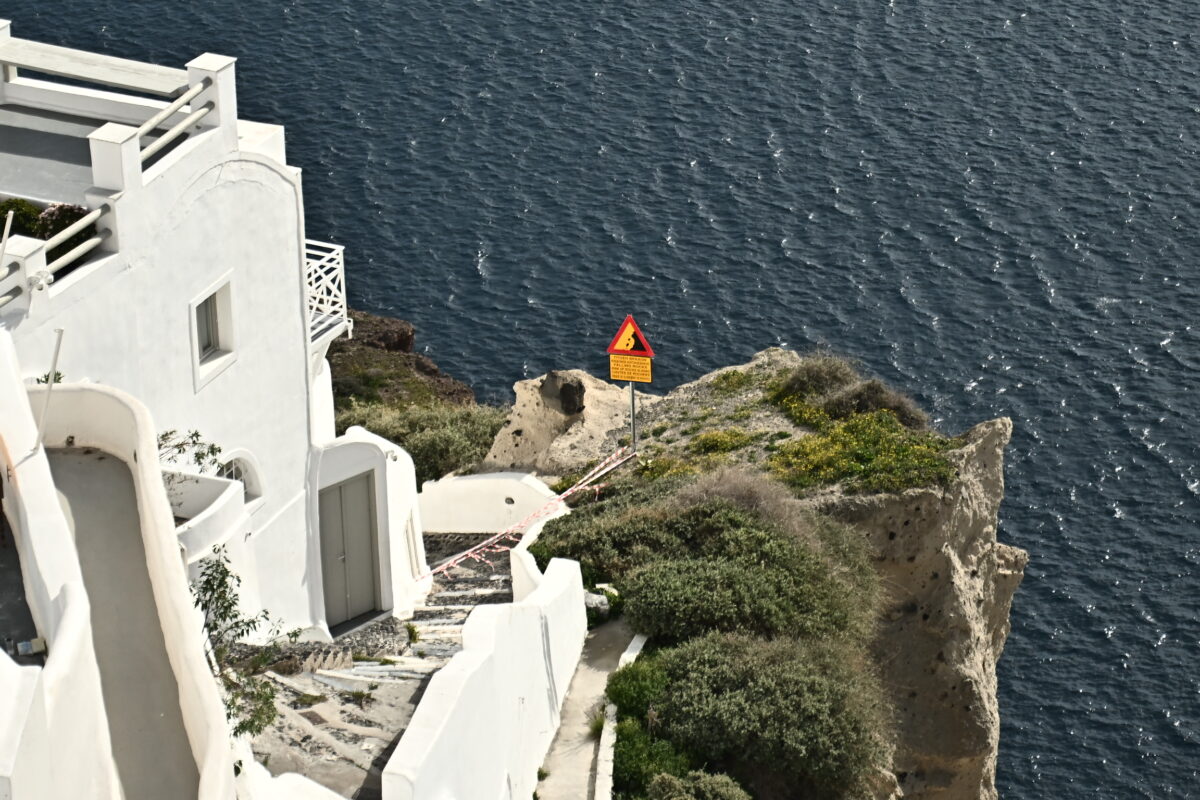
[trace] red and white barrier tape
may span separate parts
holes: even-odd
[[[525,530],[536,521],[547,516],[555,511],[571,496],[589,487],[600,478],[616,469],[637,454],[623,446],[601,462],[570,488],[548,501],[541,507],[517,523],[465,551],[453,556],[417,578],[418,580],[448,570],[469,560],[491,563],[484,554],[500,553],[511,549],[512,544],[500,544],[506,539],[519,539]]]

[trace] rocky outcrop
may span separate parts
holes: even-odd
[[[1003,451],[1012,433],[1012,421],[1002,418],[979,424],[965,435],[965,445],[951,454],[958,476],[947,489],[916,489],[893,495],[849,496],[831,493],[811,501],[820,511],[860,527],[870,539],[888,599],[876,646],[882,676],[891,695],[898,733],[893,770],[904,797],[937,800],[992,800],[997,797],[994,781],[999,734],[996,665],[1009,631],[1009,608],[1029,556],[1024,551],[997,542],[997,513],[1003,496]]]
[[[898,494],[848,495],[834,488],[814,492],[801,501],[817,510],[861,528],[870,543],[887,597],[874,652],[895,714],[896,738],[892,771],[880,774],[875,797],[917,800],[996,800],[995,770],[999,736],[996,666],[1008,634],[1010,605],[1028,559],[1026,552],[997,542],[998,510],[1004,494],[1003,452],[1012,434],[1012,421],[1002,418],[980,424],[962,436],[963,446],[949,453],[957,476],[947,488],[912,489]],[[628,395],[624,389],[574,369],[516,383],[517,403],[509,423],[496,438],[487,460],[495,465],[562,475],[610,452],[628,420]],[[760,403],[764,377],[797,364],[795,353],[773,349],[760,353],[748,364],[711,373],[660,398],[645,398],[646,454],[683,454],[689,430],[735,426],[756,434],[777,429],[803,435],[769,404]],[[741,394],[713,388],[719,374],[736,370],[753,378]],[[768,455],[747,446],[726,459],[761,465]]]
[[[412,352],[415,336],[415,329],[409,322],[352,310],[350,316],[354,323],[353,337],[340,339],[331,343],[328,354],[332,374],[335,399],[340,408],[353,398],[362,401],[406,405],[443,401],[458,404],[474,403],[474,392],[469,386],[443,373],[433,361],[424,355]]]
[[[609,451],[604,446],[608,433],[629,423],[629,398],[627,389],[596,378],[581,370],[551,371],[540,377],[514,383],[515,401],[508,421],[498,434],[483,463],[485,468],[532,471],[544,475],[560,476],[580,469]],[[639,412],[659,401],[659,397],[638,393]]]

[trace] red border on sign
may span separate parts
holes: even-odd
[[[655,358],[654,350],[636,322],[631,314],[627,316],[610,343],[606,351],[609,355],[624,355]],[[625,330],[627,325],[631,325],[639,338],[645,345],[646,351],[621,350],[616,348],[617,342]]]

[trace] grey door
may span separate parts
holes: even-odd
[[[319,517],[325,602],[327,625],[331,627],[378,608],[378,577],[373,472],[367,472],[319,492]]]

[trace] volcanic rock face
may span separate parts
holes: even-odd
[[[629,423],[629,399],[627,390],[592,376],[583,370],[551,371],[538,378],[517,382],[514,386],[516,398],[509,420],[496,437],[483,463],[486,467],[528,470],[544,475],[560,476],[580,469],[609,452],[605,447],[605,440],[610,432]],[[660,399],[654,396],[638,393],[638,408],[647,408]]]
[[[400,405],[423,404],[439,401],[463,405],[474,403],[474,392],[469,386],[441,372],[437,365],[425,355],[411,352],[414,344],[414,327],[406,321],[350,310],[350,316],[354,323],[353,338],[334,340],[327,355],[333,375],[333,389],[339,408],[348,404],[351,398],[368,402],[382,402]]]
[[[996,542],[997,514],[1003,495],[1003,450],[1011,435],[1012,421],[1002,418],[980,424],[966,434],[966,445],[950,454],[959,475],[948,489],[915,489],[892,495],[848,496],[831,493],[811,501],[818,510],[862,528],[871,543],[888,598],[875,649],[896,715],[897,739],[893,770],[905,798],[935,798],[939,800],[994,800],[997,796],[994,781],[999,734],[996,665],[1010,628],[1009,609],[1029,556],[1025,551]]]

